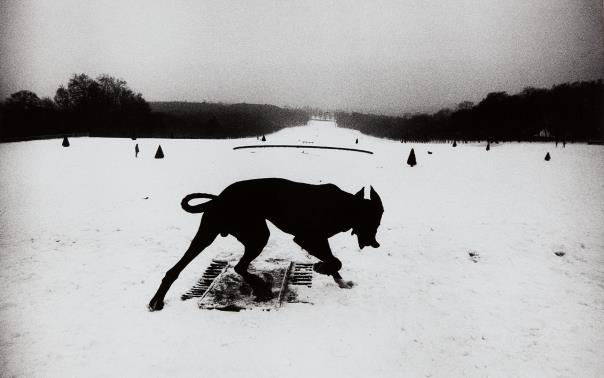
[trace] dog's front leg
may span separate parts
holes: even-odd
[[[320,274],[331,275],[340,288],[350,289],[355,284],[351,281],[344,281],[339,272],[342,266],[341,261],[334,256],[331,251],[328,240],[326,239],[295,237],[293,240],[310,254],[316,257],[321,261],[313,265],[313,270]]]

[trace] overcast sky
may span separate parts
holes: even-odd
[[[514,93],[527,86],[548,87],[561,82],[602,78],[604,61],[602,0],[512,0],[286,1],[199,1],[50,0],[46,1],[2,1],[0,20],[0,98],[18,90],[29,89],[41,96],[49,96],[74,73],[85,73],[94,77],[102,73],[122,78],[149,101],[174,100],[267,103],[296,106],[305,105],[354,110],[394,113],[413,111],[431,111],[466,100],[478,101],[489,92],[502,90]]]

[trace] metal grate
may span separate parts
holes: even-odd
[[[289,279],[289,284],[294,285],[312,287],[313,265],[312,263],[293,263],[292,270]]]
[[[272,308],[277,309],[284,303],[312,303],[307,290],[312,287],[313,269],[313,263],[289,262],[285,260],[274,261],[259,271],[249,268],[253,274],[261,275],[271,286],[273,298],[266,301],[259,301],[255,298],[249,285],[229,265],[227,261],[221,260],[212,260],[212,262],[195,285],[180,297],[183,301],[192,298],[199,298],[199,307],[205,309],[213,309],[235,311],[254,308],[268,311]]]
[[[207,267],[202,276],[196,284],[189,290],[181,296],[181,300],[185,300],[196,297],[201,297],[210,289],[212,285],[219,276],[226,270],[228,266],[228,262],[223,260],[212,260],[212,262],[208,268]]]

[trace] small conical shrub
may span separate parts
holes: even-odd
[[[549,152],[548,151],[545,157],[545,161],[550,161],[551,159]]]
[[[266,141],[266,139],[264,135],[263,134],[261,141],[264,141],[262,142]]]
[[[67,137],[64,137],[62,144],[63,147],[69,147],[70,145],[70,144]]]
[[[408,158],[407,160],[407,164],[412,167],[416,165],[417,164],[415,155],[414,150],[413,148],[412,148]]]
[[[486,147],[486,151],[489,151],[490,149],[490,143],[488,143]]]
[[[454,141],[452,147],[457,147],[457,145],[456,141]]]
[[[164,154],[162,149],[161,146],[162,145],[159,145],[155,155],[155,159],[162,159],[164,158]]]

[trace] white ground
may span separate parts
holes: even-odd
[[[50,377],[116,376],[265,377],[323,376],[328,377],[476,376],[503,377],[597,377],[604,371],[604,148],[600,146],[537,144],[499,144],[486,153],[483,145],[411,145],[376,139],[323,122],[311,122],[310,126],[288,129],[267,137],[269,143],[313,143],[370,149],[376,154],[296,149],[231,150],[236,145],[261,143],[254,140],[138,140],[142,153],[134,160],[134,140],[73,138],[69,148],[62,148],[60,140],[0,144],[0,370],[3,376]],[[352,290],[341,290],[327,277],[319,276],[314,284],[314,305],[291,304],[278,311],[245,311],[238,313],[198,310],[195,299],[183,302],[178,297],[193,285],[213,256],[226,255],[236,260],[243,249],[233,237],[220,238],[183,272],[168,294],[164,311],[151,313],[145,308],[166,270],[179,259],[199,225],[199,217],[180,210],[180,198],[190,192],[218,193],[233,181],[262,177],[283,177],[311,183],[332,182],[350,193],[372,184],[382,197],[385,211],[378,237],[381,248],[358,250],[355,238],[343,233],[331,239],[332,250],[344,262],[343,277],[357,282]],[[272,227],[271,240],[258,261],[272,257],[301,259],[305,255],[287,235]],[[405,164],[410,148],[414,147],[419,165],[411,169]],[[167,157],[163,160],[152,159],[159,141]],[[553,157],[549,163],[543,159],[548,150]],[[468,253],[478,253],[474,263]]]

